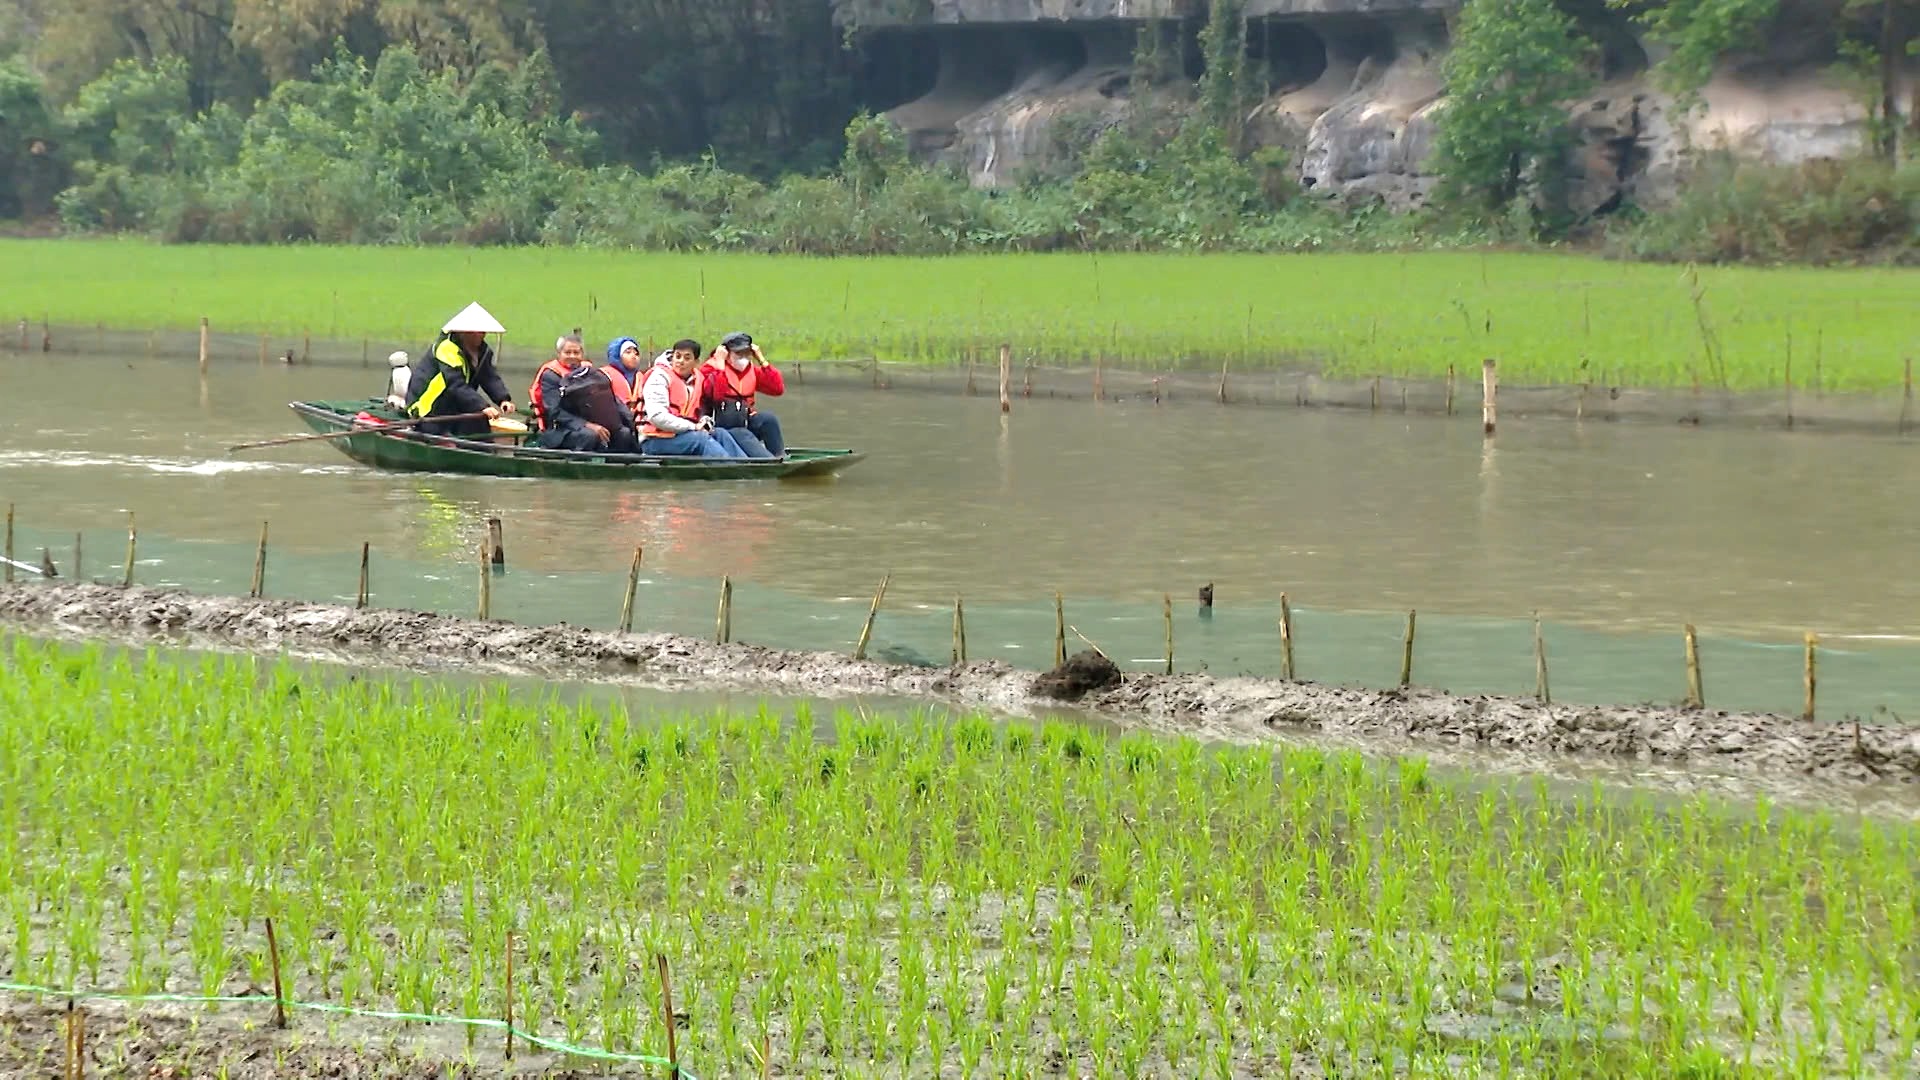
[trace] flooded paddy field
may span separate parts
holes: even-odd
[[[912,1076],[1010,1074],[1261,1076],[1558,1074],[1903,1075],[1915,1065],[1914,824],[1784,806],[1521,783],[1486,784],[1425,762],[1306,747],[1212,745],[1140,732],[1107,736],[1080,724],[780,707],[672,715],[495,687],[476,689],[238,658],[120,654],[19,640],[7,644],[6,712],[37,723],[3,725],[9,926],[0,949],[16,982],[242,1000],[215,1007],[87,1002],[95,1066],[230,1062],[235,1076],[498,1074],[510,949],[520,1072],[566,1075],[589,1060],[527,1048],[524,1035],[609,1056],[594,1068],[639,1075],[666,1044],[655,957],[670,962],[678,1057],[695,1076],[761,1076],[764,1046],[777,1075]],[[58,1005],[21,998],[0,1013],[0,1061],[23,1069],[57,1062]],[[295,1003],[293,1032],[268,1028],[273,957]],[[98,763],[56,784],[33,783],[74,759]]]

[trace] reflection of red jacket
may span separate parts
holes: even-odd
[[[777,368],[770,364],[749,366],[745,372],[736,373],[728,366],[724,358],[711,358],[701,368],[701,401],[703,413],[716,413],[721,402],[733,400],[744,401],[749,412],[753,412],[756,395],[779,396],[784,395],[784,380]]]

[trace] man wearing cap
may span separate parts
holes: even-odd
[[[418,426],[426,434],[483,438],[491,432],[490,420],[515,411],[510,394],[497,369],[493,349],[486,342],[487,333],[504,333],[504,327],[476,301],[449,320],[431,348],[411,367],[407,410],[413,417],[446,417],[469,415],[470,419],[433,421]]]
[[[772,413],[757,409],[757,395],[779,396],[784,394],[784,380],[777,368],[768,363],[759,347],[746,332],[727,335],[702,368],[702,406],[719,428],[728,431],[749,458],[784,458],[785,444],[779,421]]]

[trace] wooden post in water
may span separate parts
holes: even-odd
[[[1381,377],[1376,374],[1373,378],[1370,385],[1370,412],[1378,412],[1379,404],[1381,381]]]
[[[1550,704],[1551,700],[1546,649],[1540,617],[1536,610],[1533,615],[1533,629],[1537,700],[1544,704]]]
[[[1103,379],[1104,353],[1096,354],[1093,378],[1093,393],[1095,401],[1104,401],[1104,386]]]
[[[1899,432],[1904,435],[1909,430],[1910,418],[1913,401],[1913,362],[1911,356],[1905,360],[1904,366],[1903,389],[1903,401],[1900,415]]]
[[[1448,364],[1445,387],[1445,415],[1450,416],[1454,415],[1455,385],[1456,373],[1454,364]]]
[[[203,376],[207,374],[209,362],[209,349],[210,325],[208,317],[203,315],[200,319],[199,330],[198,359],[199,372]]]
[[[1217,394],[1219,404],[1227,404],[1228,400],[1227,392],[1230,357],[1223,359]]]
[[[132,586],[133,582],[137,543],[137,536],[134,512],[128,511],[128,539],[123,582],[123,588]]]
[[[716,621],[716,643],[724,645],[730,643],[731,621],[731,605],[732,589],[730,577],[723,575]]]
[[[1816,703],[1817,661],[1816,656],[1817,636],[1810,631],[1804,634],[1804,707],[1802,718],[1807,721],[1814,721],[1816,713]]]
[[[503,527],[501,519],[496,516],[487,518],[487,540],[489,552],[489,560],[495,573],[505,572],[506,562],[504,554]]]
[[[1783,380],[1785,400],[1785,425],[1790,431],[1794,425],[1793,400],[1792,363],[1790,348],[1785,360],[1784,376]]]
[[[301,363],[310,363],[311,345],[311,334],[309,329],[303,332],[303,346],[301,356]]]
[[[1003,414],[1010,413],[1011,407],[1010,389],[1011,369],[1011,349],[1009,344],[1003,343],[999,349],[999,396],[1000,410]]]
[[[624,633],[630,633],[632,629],[638,581],[643,560],[643,545],[637,545],[634,552],[621,611],[620,629]]]
[[[966,663],[966,640],[962,597],[956,593],[954,605],[952,661],[953,667]]]
[[[263,522],[255,559],[249,594],[251,599],[260,599],[263,595],[265,570],[268,546],[268,522]]]
[[[875,620],[890,579],[890,572],[884,576],[875,594],[857,643],[853,658],[857,660],[864,660]]]
[[[1054,644],[1054,664],[1056,668],[1065,663],[1066,657],[1065,632],[1065,625],[1062,595],[1057,589],[1054,595],[1054,602],[1056,617],[1056,630]]]
[[[1295,668],[1292,617],[1288,595],[1283,592],[1280,596],[1280,620],[1279,625],[1282,650],[1282,678],[1288,681],[1295,681]]]
[[[1174,628],[1170,593],[1163,593],[1163,615],[1165,630],[1165,674],[1170,675],[1174,673]]]
[[[370,577],[369,573],[370,555],[370,542],[364,541],[360,558],[356,610],[363,610],[368,606],[370,598]]]
[[[1030,354],[1023,362],[1023,397],[1031,399],[1033,391],[1033,358]]]
[[[4,540],[4,566],[0,568],[0,580],[11,584],[15,579],[15,571],[13,560],[15,553],[15,505],[10,502],[7,507]]]
[[[1487,357],[1483,362],[1483,436],[1490,437],[1494,434],[1496,425],[1496,410],[1497,380],[1495,360]]]
[[[976,392],[975,383],[975,370],[977,359],[977,349],[969,347],[966,352],[966,363],[967,377],[965,389],[966,396],[974,396]]]
[[[1695,709],[1704,708],[1704,697],[1696,631],[1691,623],[1684,625],[1684,643],[1687,687],[1684,707]]]
[[[477,611],[479,621],[489,621],[491,617],[491,590],[492,570],[490,565],[488,545],[484,540],[479,549],[478,574],[479,574]]]
[[[1403,650],[1399,686],[1403,689],[1410,687],[1412,674],[1417,611],[1409,609],[1403,641]]]

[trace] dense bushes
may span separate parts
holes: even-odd
[[[1865,261],[1920,263],[1920,163],[1861,160],[1849,162],[1818,161],[1795,167],[1766,166],[1718,155],[1705,160],[1674,206],[1616,230],[1611,245],[1617,253],[1636,258],[1709,262],[1749,261],[1826,263]]]

